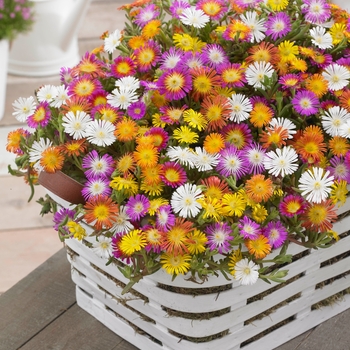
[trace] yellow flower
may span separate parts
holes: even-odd
[[[268,0],[267,3],[268,6],[274,11],[283,11],[288,5],[288,0]]]
[[[339,43],[344,39],[345,35],[346,28],[345,24],[341,23],[335,23],[330,29],[330,31],[329,31],[332,37],[332,43],[335,45]]]
[[[192,109],[188,109],[190,110],[186,110],[183,114],[184,121],[188,123],[188,125],[194,128],[199,130],[199,131],[203,130],[206,125],[207,125],[207,121],[201,113],[196,111]]]
[[[183,274],[187,273],[190,267],[190,263],[191,257],[189,254],[180,255],[176,255],[176,256],[170,253],[165,253],[161,255],[161,262],[162,266],[166,271],[169,274],[174,275]]]
[[[173,38],[175,46],[178,47],[184,51],[189,51],[193,50],[193,39],[190,35],[186,34],[174,34]]]
[[[181,126],[181,127],[174,130],[173,135],[174,139],[178,140],[181,143],[188,143],[186,144],[196,143],[198,140],[198,134],[190,129],[189,127],[185,126]]]
[[[229,263],[228,261],[229,270],[231,275],[235,275],[235,266],[238,261],[242,260],[242,254],[240,249],[239,249],[232,251],[232,252],[229,257]]]
[[[187,235],[188,241],[186,242],[186,246],[190,254],[197,254],[201,253],[205,251],[205,246],[208,240],[205,234],[201,231],[197,229],[196,229],[192,231]]]
[[[281,61],[284,62],[292,61],[292,60],[296,59],[296,56],[299,52],[298,47],[294,45],[294,42],[291,42],[287,40],[279,44],[278,48],[280,56],[281,56]]]
[[[234,215],[238,217],[241,217],[246,207],[246,201],[243,195],[239,193],[236,193],[232,194],[225,194],[222,199],[223,211],[224,212],[226,216],[232,216]]]
[[[330,198],[331,198],[334,204],[337,204],[338,202],[338,207],[339,207],[345,204],[347,197],[348,190],[347,189],[347,183],[345,180],[341,180],[339,181],[335,181],[333,185],[332,184],[332,189],[330,194]]]
[[[139,229],[138,229],[130,231],[127,235],[122,236],[119,246],[120,249],[124,254],[129,256],[133,254],[134,252],[139,251],[146,246],[147,243],[145,235],[143,231]]]
[[[86,232],[84,228],[79,224],[74,221],[68,221],[66,225],[67,226],[69,231],[72,233],[74,238],[81,241],[82,240],[86,237]]]
[[[267,210],[266,209],[263,205],[259,204],[256,204],[252,209],[252,219],[256,221],[257,223],[261,223],[267,218],[268,214]]]

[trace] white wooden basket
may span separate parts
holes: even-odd
[[[72,278],[76,285],[77,304],[117,334],[142,350],[170,349],[183,350],[210,350],[214,349],[227,350],[243,349],[248,350],[270,350],[301,334],[350,307],[350,295],[346,293],[350,285],[350,236],[347,232],[350,227],[350,216],[346,216],[334,225],[334,230],[341,235],[341,240],[328,249],[311,250],[295,245],[290,246],[289,253],[293,254],[293,262],[282,268],[290,270],[285,284],[268,284],[260,280],[253,286],[240,286],[234,281],[228,281],[222,277],[214,277],[202,285],[187,281],[179,275],[172,283],[170,276],[161,271],[140,281],[136,284],[131,292],[121,296],[122,289],[128,282],[115,265],[105,266],[106,260],[99,258],[85,245],[74,239],[67,240],[67,255],[72,267]],[[350,211],[350,200],[338,213]]]

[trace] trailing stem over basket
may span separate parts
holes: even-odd
[[[163,269],[174,278],[179,274],[188,274],[189,279],[201,282],[209,276],[221,273],[246,285],[255,283],[259,277],[266,281],[280,282],[287,272],[278,270],[278,266],[290,261],[288,247],[327,248],[338,239],[332,225],[337,219],[337,207],[346,202],[347,186],[350,179],[350,98],[349,13],[324,0],[289,1],[203,0],[186,2],[177,1],[139,1],[122,7],[126,15],[125,29],[102,35],[103,45],[84,55],[77,67],[61,69],[61,86],[42,85],[30,98],[20,98],[14,102],[14,116],[27,126],[9,133],[7,149],[17,154],[17,170],[9,169],[13,175],[22,175],[33,187],[40,172],[51,173],[62,171],[82,184],[83,203],[55,210],[55,199],[42,199],[43,212],[53,211],[55,226],[62,240],[72,238],[82,240],[88,235],[94,237],[91,249],[111,262],[122,261],[121,271],[130,281],[128,288],[143,277]]]

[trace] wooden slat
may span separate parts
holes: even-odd
[[[21,350],[55,349],[55,350],[66,349],[79,350],[77,349],[92,350],[102,349],[105,350],[111,350],[115,349],[122,350],[134,350],[136,348],[111,331],[101,323],[91,316],[76,304],[63,314],[21,348]]]
[[[17,349],[24,344],[34,335],[50,323],[67,309],[71,307],[75,302],[74,284],[71,280],[70,270],[70,266],[66,258],[66,249],[62,249],[41,265],[0,297],[0,350]]]

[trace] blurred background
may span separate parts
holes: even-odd
[[[44,217],[40,216],[41,206],[35,201],[46,193],[44,189],[37,185],[34,198],[28,203],[30,192],[29,185],[25,184],[23,178],[17,178],[8,174],[8,164],[14,164],[14,156],[5,150],[7,135],[10,131],[23,126],[12,115],[12,103],[20,97],[26,98],[33,95],[35,90],[45,84],[59,85],[59,66],[55,67],[51,57],[45,59],[47,52],[43,35],[51,34],[49,40],[54,40],[53,36],[59,27],[59,21],[66,21],[66,18],[52,20],[43,13],[47,10],[57,14],[53,6],[62,6],[65,0],[45,0],[37,3],[44,3],[42,8],[38,8],[37,15],[41,17],[41,25],[48,25],[47,32],[41,27],[36,27],[29,33],[21,35],[13,42],[9,52],[9,57],[3,117],[0,121],[0,294],[6,291],[38,266],[63,247],[56,232],[52,227],[52,216],[48,215]],[[103,44],[100,38],[103,32],[123,28],[124,18],[124,12],[116,10],[121,6],[132,1],[112,0],[82,0],[86,5],[84,9],[75,8],[76,13],[67,21],[75,22],[75,27],[64,26],[69,28],[65,38],[60,42],[62,53],[56,54],[56,64],[60,65],[63,61],[66,50],[70,50],[68,61],[74,61],[74,45],[76,45],[76,60],[87,52]],[[25,50],[21,54],[19,50],[28,45],[29,39],[30,35],[33,42],[31,48],[38,44],[39,64],[35,64],[32,50]],[[34,38],[35,32],[40,34],[42,38]],[[70,41],[76,36],[76,43]]]

